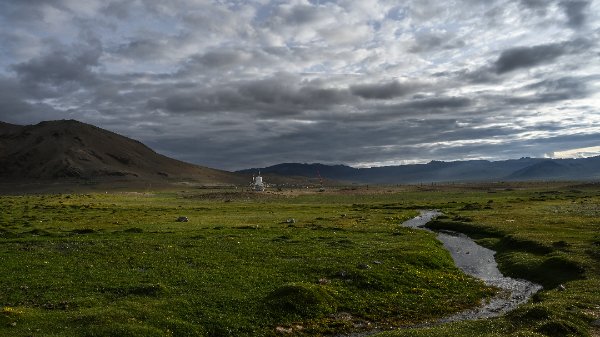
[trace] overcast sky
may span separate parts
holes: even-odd
[[[282,1],[202,0],[143,0],[121,1],[95,0],[0,0],[0,120],[17,124],[34,124],[44,120],[77,119],[142,141],[160,153],[197,164],[230,170],[289,162],[343,163],[361,167],[448,160],[593,155],[600,153],[600,0],[461,0],[357,1],[311,0]]]

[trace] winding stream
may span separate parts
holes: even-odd
[[[501,274],[494,259],[495,251],[488,249],[477,244],[464,234],[448,231],[437,232],[437,238],[450,253],[457,267],[467,274],[482,280],[488,285],[496,287],[500,289],[497,295],[479,307],[461,312],[438,320],[400,328],[400,329],[426,327],[457,321],[482,319],[499,316],[513,310],[530,299],[542,286],[526,280],[509,278]],[[433,210],[421,211],[420,215],[405,222],[401,225],[408,227],[431,231],[424,227],[428,222],[443,213]],[[359,337],[371,335],[383,331],[378,329],[369,331],[347,334],[348,337]]]
[[[482,280],[488,285],[496,287],[500,289],[499,293],[482,306],[441,319],[433,323],[433,325],[456,321],[480,319],[499,316],[513,310],[520,305],[528,301],[542,286],[526,280],[509,278],[501,274],[494,259],[495,251],[488,249],[477,244],[464,234],[447,231],[437,232],[437,238],[450,253],[457,267],[467,274]],[[422,211],[420,215],[403,223],[407,227],[430,230],[422,227],[427,223],[442,213],[430,210]]]

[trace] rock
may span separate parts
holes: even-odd
[[[364,263],[361,263],[357,265],[357,268],[367,270],[365,269],[369,269],[372,267],[370,266],[369,265]]]
[[[279,326],[275,329],[277,333],[284,334],[289,334],[293,332],[293,329],[291,328],[287,328]]]
[[[344,321],[348,322],[352,321],[353,317],[350,313],[344,312],[337,312],[333,314],[328,315],[335,320],[340,321]]]
[[[331,283],[330,282],[330,280],[326,278],[321,278],[318,280],[318,284],[322,285],[327,284]]]
[[[176,221],[179,222],[187,222],[189,221],[188,217],[184,216],[179,216],[181,217],[178,217]]]

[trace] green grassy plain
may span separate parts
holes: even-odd
[[[546,287],[532,302],[502,318],[385,333],[394,336],[414,335],[501,336],[509,333],[524,336],[585,336],[593,333],[592,320],[600,318],[599,233],[600,187],[536,184],[506,186],[494,184],[472,185],[358,188],[329,190],[325,192],[288,191],[259,194],[230,190],[199,190],[147,193],[112,193],[0,196],[0,336],[245,336],[318,335],[410,325],[430,321],[476,305],[495,291],[454,268],[451,258],[432,233],[400,227],[401,222],[418,214],[417,209],[438,208],[448,215],[431,225],[438,228],[459,229],[498,251],[498,260],[504,273],[541,282]],[[190,222],[175,222],[178,216],[187,216]]]

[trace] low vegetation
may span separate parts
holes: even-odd
[[[431,186],[339,189],[324,192],[284,191],[259,194],[217,190],[196,190],[173,192],[0,196],[0,252],[2,273],[0,277],[0,335],[23,336],[231,336],[322,335],[354,331],[371,331],[431,322],[458,311],[476,306],[496,291],[455,269],[450,256],[432,233],[401,227],[400,223],[418,214],[417,209],[438,208],[447,215],[431,224],[432,228],[459,230],[477,239],[482,244],[498,251],[497,259],[504,273],[540,282],[546,288],[529,303],[501,318],[400,330],[383,333],[394,336],[472,336],[500,336],[511,334],[522,336],[586,336],[594,331],[594,320],[600,319],[600,290],[598,220],[600,191],[596,186],[580,186],[533,184],[508,186],[493,184],[482,186]],[[188,221],[176,221],[185,216]]]
[[[480,244],[497,251],[496,259],[502,272],[506,275],[530,280],[541,284],[545,287],[529,303],[502,317],[491,320],[460,322],[422,329],[402,330],[386,333],[382,336],[548,336],[596,336],[600,335],[600,226],[600,186],[592,184],[575,186],[538,184],[502,191],[489,190],[487,195],[481,195],[480,201],[446,209],[446,215],[427,225],[433,229],[456,230],[467,234]]]

